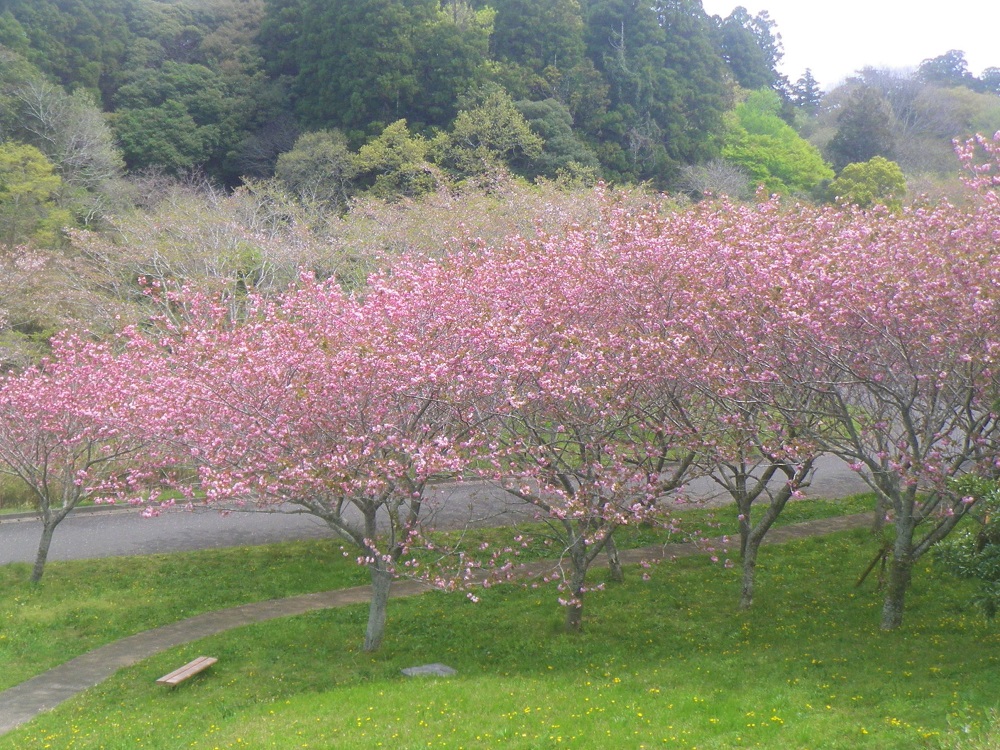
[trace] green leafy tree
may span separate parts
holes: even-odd
[[[608,83],[590,59],[585,59],[578,65],[569,69],[559,69],[552,83],[553,96],[569,109],[573,120],[574,128],[583,133],[593,142],[601,137],[602,128],[608,122],[610,104]]]
[[[880,204],[896,210],[902,208],[902,200],[906,192],[906,182],[904,174],[898,164],[883,157],[877,156],[866,162],[846,165],[829,186],[829,194],[832,199],[856,205],[864,209]]]
[[[942,55],[924,60],[919,66],[917,75],[921,82],[944,86],[964,86],[975,88],[977,82],[974,75],[969,71],[964,52],[960,50],[951,50]]]
[[[965,496],[976,500],[976,511],[971,514],[979,524],[974,528],[966,530],[944,541],[937,551],[938,558],[955,576],[978,581],[978,591],[973,598],[973,602],[980,607],[988,618],[994,619],[1000,609],[1000,521],[1000,484],[996,480],[968,475],[954,483]]]
[[[17,96],[17,92],[24,87],[37,84],[47,84],[41,71],[21,55],[0,45],[0,141],[10,139],[18,139],[22,115],[22,105]]]
[[[439,136],[435,142],[435,153],[439,162],[458,176],[464,177],[494,172],[502,166],[510,166],[514,164],[529,165],[542,154],[543,139],[534,132],[507,92],[499,87],[491,87],[483,92],[478,102],[470,102],[468,107],[459,112],[449,133]]]
[[[265,0],[265,12],[261,22],[257,39],[260,45],[264,59],[264,68],[271,77],[285,76],[291,78],[295,77],[299,71],[299,39],[303,24],[303,4],[301,0]]]
[[[456,102],[462,92],[480,83],[485,77],[484,62],[487,58],[495,14],[489,7],[476,12],[466,0],[448,0],[431,21],[416,28],[413,33],[416,52],[417,77],[421,90],[408,113],[412,120],[431,125],[444,126],[456,115]]]
[[[193,169],[206,163],[213,152],[217,137],[214,128],[199,125],[180,102],[168,101],[158,106],[124,110],[115,114],[111,122],[120,142],[126,163],[133,170],[149,167],[159,167],[173,174]]]
[[[712,24],[699,3],[692,0],[663,0],[653,3],[637,3],[624,0],[598,0],[591,5],[588,20],[588,54],[609,85],[609,114],[601,125],[599,157],[612,177],[625,180],[650,179],[666,186],[674,177],[680,164],[705,160],[715,154],[715,139],[722,127],[722,117],[729,104],[726,66],[714,42]]]
[[[15,47],[24,50],[31,62],[63,85],[72,88],[83,87],[96,92],[101,89],[104,78],[119,69],[126,48],[133,35],[126,20],[134,6],[138,4],[135,0],[5,0],[0,8],[16,20],[28,37],[28,45]]]
[[[585,50],[583,14],[579,0],[491,0],[483,5],[493,6],[497,14],[491,43],[493,55],[496,59],[516,63],[540,75],[548,66],[567,70],[582,62]]]
[[[446,125],[454,114],[453,104],[459,92],[476,83],[487,54],[493,14],[488,8],[474,13],[465,3],[457,1],[442,7],[438,0],[302,0],[296,12],[279,3],[269,6],[269,15],[279,10],[287,23],[281,24],[272,16],[269,22],[274,39],[293,39],[294,65],[290,64],[289,51],[264,48],[265,56],[272,60],[272,68],[295,72],[294,88],[299,112],[307,124],[321,128],[336,127],[360,134],[404,118],[418,126]]]
[[[72,214],[58,205],[57,199],[62,186],[62,180],[56,173],[52,164],[43,153],[33,146],[11,142],[0,144],[0,243],[9,246],[29,240],[42,245],[50,246],[59,243],[61,229],[72,224]]]
[[[199,166],[210,174],[232,184],[237,177],[228,168],[231,155],[236,154],[249,131],[274,105],[265,98],[266,92],[260,82],[242,75],[229,76],[200,64],[174,62],[168,60],[158,67],[143,68],[134,72],[115,94],[113,127],[122,145],[127,165],[132,169],[157,166],[176,172]]]
[[[265,0],[214,0],[214,2],[195,6],[203,9],[206,17],[202,24],[204,28],[201,40],[193,56],[195,61],[223,71],[254,76],[262,70],[263,61],[257,40],[265,12]]]
[[[824,181],[834,178],[834,172],[824,161],[819,151],[802,137],[780,117],[782,103],[778,94],[769,88],[748,94],[746,101],[740,103],[730,115],[722,152],[723,158],[729,163],[737,166],[748,175],[753,183],[762,185],[771,193],[813,193]]]
[[[354,163],[358,171],[359,185],[374,197],[381,198],[415,197],[435,190],[441,181],[439,171],[429,160],[430,142],[421,136],[411,133],[405,120],[399,120],[386,127],[379,136],[363,146],[358,152]]]
[[[204,124],[218,121],[224,115],[227,92],[225,84],[218,73],[202,65],[175,62],[167,60],[158,68],[147,68],[133,72],[128,83],[119,88],[114,99],[114,110],[140,109],[159,106],[169,102],[182,104],[192,117]]]
[[[8,9],[0,13],[0,47],[22,56],[29,54],[30,48],[28,33],[13,14]]]
[[[293,149],[278,156],[275,177],[282,182],[289,191],[304,203],[340,206],[345,205],[350,192],[352,179],[358,174],[358,168],[345,136],[338,131],[321,131],[304,134],[298,138]],[[371,166],[376,162],[370,151],[365,153]]]
[[[989,67],[984,69],[980,77],[980,88],[984,93],[996,94],[1000,95],[1000,67]]]
[[[542,151],[525,163],[524,171],[548,177],[556,177],[562,171],[572,171],[589,170],[596,174],[600,166],[595,154],[574,132],[572,115],[567,107],[555,99],[548,99],[538,102],[524,101],[516,102],[515,106],[527,123],[533,133],[543,140]]]
[[[496,9],[496,17],[490,43],[489,81],[505,87],[515,99],[536,100],[553,97],[563,100],[576,94],[574,84],[586,59],[583,10],[579,0],[476,0],[476,7]]]

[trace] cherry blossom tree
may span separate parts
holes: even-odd
[[[190,301],[185,324],[169,328],[161,346],[167,372],[154,383],[146,418],[163,443],[173,445],[176,465],[192,464],[197,469],[197,485],[187,490],[220,507],[251,507],[309,513],[323,519],[335,534],[357,547],[372,576],[372,598],[364,648],[375,651],[383,639],[390,583],[407,557],[419,530],[426,484],[432,477],[459,473],[466,455],[462,442],[469,429],[463,407],[463,381],[474,381],[459,318],[444,315],[443,296],[421,286],[418,275],[408,279],[402,266],[393,277],[374,277],[365,300],[347,297],[335,283],[306,282],[280,300],[254,300],[245,321],[231,322],[226,302]]]
[[[689,425],[706,474],[733,499],[739,533],[742,576],[739,607],[747,610],[753,602],[755,575],[760,546],[790,499],[807,487],[819,449],[811,434],[818,421],[809,411],[810,392],[802,387],[802,359],[795,350],[788,350],[784,329],[796,321],[788,319],[783,292],[773,286],[775,277],[802,263],[803,244],[787,237],[780,246],[773,242],[776,202],[757,207],[722,204],[703,215],[686,216],[683,237],[700,244],[697,254],[704,266],[698,277],[707,283],[690,329],[703,361],[714,363],[711,376],[699,390],[701,408]],[[759,516],[754,516],[759,505],[765,505]]]
[[[802,325],[799,297],[788,289],[787,277],[810,267],[818,238],[811,223],[795,221],[797,208],[787,209],[778,198],[755,205],[704,202],[686,211],[673,213],[659,222],[654,243],[662,248],[661,265],[672,264],[682,278],[683,301],[674,320],[675,334],[686,339],[685,376],[697,394],[683,414],[690,449],[697,452],[700,471],[716,482],[734,501],[743,572],[739,607],[751,607],[759,547],[789,501],[808,485],[819,447],[813,435],[821,422],[809,405],[816,398],[804,384],[813,375],[812,364],[787,332]],[[764,504],[763,512],[755,518],[757,507]]]
[[[828,378],[814,383],[833,428],[822,438],[828,449],[844,458],[870,485],[891,513],[894,531],[882,625],[885,630],[900,626],[914,563],[955,527],[974,500],[955,489],[952,480],[965,473],[993,475],[1000,467],[997,462],[999,429],[996,398],[1000,392],[996,360],[1000,345],[1000,267],[995,256],[1000,215],[995,201],[972,211],[943,204],[933,208],[908,210],[895,221],[880,212],[865,217],[843,244],[827,257],[825,285],[835,302],[819,334],[805,339]]]
[[[995,259],[1000,215],[995,191],[996,141],[982,140],[965,145],[960,157],[977,171],[971,183],[979,197],[961,209],[946,203],[908,208],[895,214],[880,208],[869,210],[799,207],[771,219],[772,247],[785,247],[795,233],[811,234],[804,263],[788,263],[773,304],[784,307],[788,323],[773,330],[784,340],[785,355],[774,357],[776,373],[794,359],[800,359],[798,384],[812,395],[790,413],[812,416],[811,438],[818,446],[843,458],[869,483],[892,522],[888,580],[881,625],[888,630],[901,625],[905,599],[915,562],[952,530],[974,502],[953,480],[965,474],[994,475],[998,469],[997,397],[1000,389],[995,363],[1000,341],[1000,266]]]
[[[28,487],[36,500],[43,528],[30,580],[41,580],[55,529],[84,499],[99,499],[105,494],[111,494],[134,482],[134,460],[143,443],[125,427],[136,420],[132,408],[141,387],[134,361],[113,351],[112,344],[97,344],[66,336],[54,341],[52,356],[36,367],[5,374],[0,382],[0,471],[15,476]]]
[[[954,527],[973,502],[952,480],[962,475],[997,473],[1000,324],[1000,264],[995,262],[1000,214],[995,188],[998,141],[979,140],[961,150],[979,197],[967,206],[912,207],[899,212],[767,202],[742,208],[724,202],[661,215],[604,202],[601,223],[488,247],[471,245],[440,259],[404,258],[370,280],[364,296],[345,296],[334,283],[305,282],[279,299],[248,298],[236,322],[226,301],[188,300],[191,309],[166,324],[155,358],[152,395],[143,402],[144,428],[174,449],[176,465],[195,465],[198,491],[210,502],[311,512],[356,546],[372,574],[373,596],[364,648],[375,649],[382,639],[391,580],[409,562],[425,512],[424,488],[433,476],[459,476],[474,467],[535,508],[562,552],[558,563],[569,630],[581,628],[587,571],[599,554],[614,553],[614,529],[646,520],[664,521],[665,504],[697,470],[709,472],[737,501],[744,569],[741,604],[750,606],[758,547],[790,498],[807,483],[815,455],[825,450],[843,458],[866,479],[892,516],[894,539],[882,626],[898,627],[914,563]],[[769,505],[755,521],[753,505],[766,497]]]
[[[492,461],[487,472],[506,492],[534,506],[559,554],[556,571],[567,610],[566,629],[581,630],[587,571],[599,554],[608,553],[614,578],[621,575],[612,534],[621,526],[645,522],[669,523],[663,498],[678,489],[688,475],[693,456],[678,432],[682,427],[676,415],[687,392],[677,373],[682,346],[669,337],[671,301],[662,294],[671,269],[653,264],[662,260],[634,238],[629,218],[610,211],[601,231],[572,229],[562,235],[541,235],[531,240],[511,240],[505,246],[472,254],[466,261],[482,290],[475,294],[485,342],[476,348],[493,353],[488,365],[493,377],[478,409],[499,419],[499,429],[491,422]]]

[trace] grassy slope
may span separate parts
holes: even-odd
[[[339,542],[316,541],[243,548],[201,551],[170,555],[156,555],[49,563],[39,587],[28,584],[30,565],[0,565],[0,689],[7,688],[86,651],[125,636],[201,613],[249,602],[367,583],[366,571],[344,557]]]
[[[49,563],[40,586],[28,585],[29,565],[0,565],[0,691],[100,645],[134,633],[205,612],[249,602],[368,583],[367,571],[356,566],[354,553],[333,541],[295,543],[185,553]],[[870,501],[863,496],[835,502],[811,501],[790,505],[781,519],[781,523],[858,511],[870,507]],[[707,533],[732,533],[728,511],[718,512],[725,524],[714,521],[715,513],[685,512],[691,523]],[[649,529],[623,529],[618,536],[622,548],[656,543],[664,539],[662,533]],[[492,529],[470,534],[467,543],[475,548],[482,540],[496,546],[509,543],[509,530]],[[551,548],[540,545],[524,550],[523,561],[552,555]]]
[[[873,550],[865,531],[769,549],[762,560],[760,593],[754,613],[734,614],[737,573],[695,558],[659,566],[646,584],[631,570],[629,583],[589,595],[586,633],[572,638],[559,633],[561,616],[551,591],[505,587],[491,590],[477,606],[456,595],[433,595],[391,603],[387,645],[375,657],[357,651],[365,613],[362,607],[313,614],[244,628],[160,655],[118,676],[0,740],[0,748],[460,747],[895,748],[936,747],[949,722],[975,721],[1000,695],[999,630],[965,606],[967,591],[953,580],[923,568],[916,580],[904,629],[887,635],[877,630],[879,595],[869,586],[858,591],[852,583]],[[173,691],[153,685],[155,678],[201,652],[221,657],[211,671]],[[414,681],[399,676],[400,667],[442,660],[460,670],[457,678]]]

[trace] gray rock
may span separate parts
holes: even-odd
[[[458,674],[456,670],[443,664],[437,663],[401,669],[402,674],[410,677],[423,676],[430,676],[449,677]]]

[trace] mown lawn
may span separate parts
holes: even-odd
[[[554,590],[506,586],[488,590],[477,605],[458,594],[432,594],[391,603],[387,642],[381,652],[371,656],[358,650],[366,612],[364,606],[323,612],[246,627],[167,652],[128,670],[1,739],[0,748],[507,748],[940,748],[974,737],[987,712],[1000,702],[1000,630],[967,605],[968,588],[926,564],[917,575],[904,628],[891,634],[877,630],[880,600],[872,581],[859,590],[853,584],[874,551],[868,532],[857,531],[770,548],[762,556],[758,599],[753,613],[736,614],[737,572],[696,557],[658,565],[643,582],[640,570],[630,569],[628,581],[588,595],[585,633],[565,636]],[[173,690],[154,685],[155,678],[201,653],[221,659],[210,671]],[[439,661],[459,670],[451,679],[402,677],[400,668]],[[336,568],[339,549],[332,548],[329,563]]]
[[[30,566],[26,564],[0,566],[0,688],[5,689],[98,646],[132,634],[201,613],[249,602],[368,583],[367,573],[354,562],[354,554],[346,558],[339,542],[311,541],[253,547],[49,563],[42,581],[36,587],[29,584]]]
[[[356,564],[356,552],[337,541],[309,541],[241,548],[210,550],[168,555],[154,555],[49,563],[39,586],[28,584],[29,564],[0,566],[0,691],[89,650],[122,637],[208,611],[279,597],[367,584],[368,573]],[[839,501],[807,501],[790,505],[780,521],[786,523],[864,510],[872,504],[866,496],[859,496]],[[726,509],[685,511],[686,526],[704,533],[733,533],[731,513]],[[627,528],[616,535],[622,548],[666,542],[663,531],[646,528]],[[470,533],[463,543],[475,549],[482,541],[497,546],[509,543],[512,532],[506,529],[487,529]],[[552,549],[543,543],[522,550],[522,561],[552,556]]]

